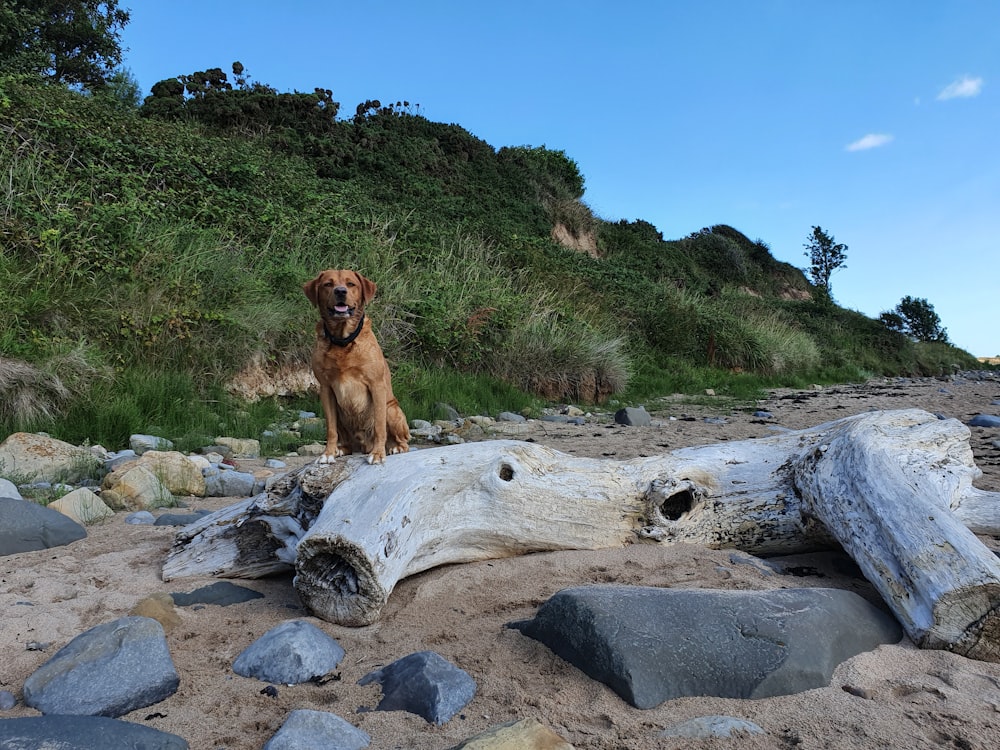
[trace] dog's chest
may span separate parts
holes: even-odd
[[[355,379],[344,379],[331,384],[338,410],[342,415],[355,417],[369,413],[372,405],[371,394],[367,386],[363,381]]]

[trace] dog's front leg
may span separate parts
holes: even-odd
[[[338,435],[337,406],[332,389],[327,385],[320,385],[320,396],[326,422],[326,443],[324,452],[317,461],[322,464],[331,463],[338,457],[345,455],[345,451],[338,445],[339,439]]]
[[[373,425],[373,441],[368,458],[368,464],[379,464],[384,463],[386,456],[387,424],[387,403],[385,391],[374,388],[371,392],[374,424]]]

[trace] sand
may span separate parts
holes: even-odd
[[[974,661],[944,652],[918,650],[907,640],[853,658],[837,668],[830,686],[795,695],[751,701],[698,697],[670,701],[650,710],[633,709],[612,691],[504,624],[533,616],[538,605],[561,588],[590,582],[749,590],[803,586],[838,586],[878,600],[866,582],[837,575],[828,554],[802,558],[822,575],[799,577],[766,575],[759,567],[733,562],[730,553],[686,545],[663,547],[640,545],[618,550],[548,553],[435,569],[400,582],[376,625],[350,629],[309,617],[298,601],[290,575],[240,582],[266,597],[238,605],[177,608],[178,623],[168,630],[168,645],[182,681],[176,694],[162,703],[130,713],[122,718],[183,736],[193,748],[258,749],[275,733],[291,710],[305,708],[334,712],[372,735],[371,748],[446,749],[498,723],[532,717],[549,726],[577,748],[595,750],[663,750],[671,748],[988,748],[1000,746],[1000,665]],[[161,582],[160,569],[175,532],[172,528],[127,525],[121,514],[89,529],[89,537],[66,547],[0,558],[0,687],[20,695],[22,681],[72,638],[90,627],[127,614],[138,601],[154,593],[187,592],[214,581],[208,577]],[[533,439],[573,455],[622,459],[694,445],[771,435],[775,425],[797,430],[867,410],[917,407],[964,421],[979,413],[1000,414],[1000,381],[883,381],[804,392],[780,391],[758,406],[773,413],[773,420],[756,419],[747,411],[731,412],[719,405],[692,406],[682,398],[648,404],[655,425],[645,428],[616,426],[604,414],[582,426],[538,424]],[[472,675],[479,686],[475,699],[457,716],[440,728],[408,713],[374,711],[380,696],[378,685],[358,687],[361,676],[412,652],[433,649]],[[305,617],[338,640],[346,652],[337,680],[320,685],[277,686],[276,698],[262,693],[267,684],[233,674],[231,664],[242,650],[276,624]],[[768,732],[765,736],[698,741],[658,737],[662,729],[691,718],[717,713],[752,720]],[[975,483],[981,488],[1000,492],[1000,430],[972,429],[971,446],[984,476]],[[192,509],[224,507],[235,499],[190,499]],[[21,703],[1,718],[38,715]],[[726,424],[704,423],[704,416],[726,417]]]

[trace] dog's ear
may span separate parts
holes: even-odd
[[[374,297],[377,290],[376,284],[359,273],[355,272],[362,291],[363,300],[367,303],[369,301]]]
[[[303,290],[305,294],[314,306],[318,306],[318,291],[322,275],[322,272],[313,279],[303,285]]]

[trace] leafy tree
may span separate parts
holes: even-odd
[[[946,329],[942,327],[940,319],[933,307],[926,299],[905,296],[893,311],[882,312],[879,319],[887,329],[905,334],[918,341],[949,343]]]
[[[0,69],[9,72],[39,75],[67,85],[77,85],[89,90],[99,90],[105,86],[108,78],[122,62],[120,33],[130,20],[130,11],[118,8],[118,0],[0,0]]]
[[[806,250],[805,255],[810,258],[810,266],[808,272],[814,285],[819,288],[827,299],[832,299],[830,287],[830,278],[833,272],[839,268],[846,267],[846,253],[848,248],[845,244],[837,243],[832,235],[828,234],[819,226],[813,226],[812,232],[804,246]]]
[[[106,86],[98,93],[113,104],[116,108],[127,110],[137,110],[142,103],[142,98],[140,85],[130,70],[124,68],[115,71],[106,78]]]

